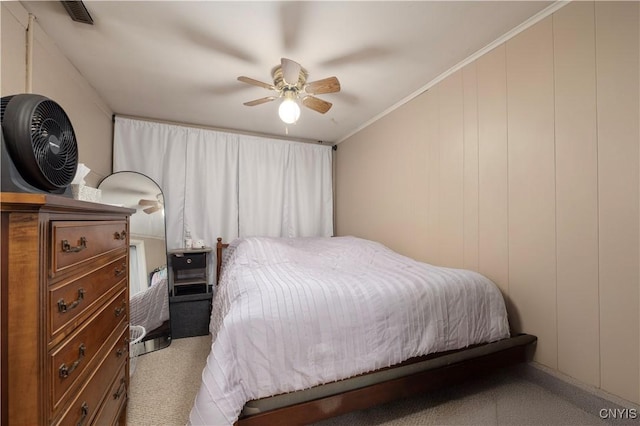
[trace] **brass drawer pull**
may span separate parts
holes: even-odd
[[[81,361],[85,355],[86,348],[84,344],[81,344],[79,348],[79,355],[77,360],[72,363],[71,367],[67,367],[64,362],[59,368],[59,376],[62,378],[67,378],[79,365]]]
[[[58,311],[61,313],[65,313],[69,310],[71,310],[77,307],[81,302],[84,299],[85,291],[83,288],[79,288],[78,291],[78,296],[76,300],[71,303],[72,304],[67,305],[64,299],[60,299],[57,303],[58,307]]]
[[[127,235],[126,230],[121,231],[123,232],[115,232],[114,235],[114,239],[119,240],[125,240]]]
[[[124,312],[125,312],[126,308],[126,304],[124,301],[121,306],[116,308],[114,312],[115,316],[118,317]]]
[[[81,408],[82,415],[77,423],[77,426],[82,426],[88,415],[89,411],[89,407],[87,403],[85,402],[83,402]]]
[[[123,262],[121,266],[121,269],[116,268],[114,272],[114,273],[116,277],[122,275],[126,270],[126,266],[127,266],[125,262]]]
[[[118,358],[122,356],[127,353],[128,349],[128,345],[126,345],[121,348],[119,348],[116,352],[116,357]]]
[[[124,392],[126,387],[126,383],[124,378],[121,378],[120,385],[117,392],[113,394],[113,398],[115,399],[119,399],[120,397]]]
[[[81,237],[79,241],[79,245],[77,246],[71,246],[68,240],[62,240],[62,251],[66,253],[72,253],[79,252],[87,248],[87,241],[86,237]]]

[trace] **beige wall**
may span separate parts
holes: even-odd
[[[156,269],[167,265],[167,256],[166,243],[164,239],[153,238],[136,235],[131,237],[144,241],[146,265],[148,273]]]
[[[505,294],[513,330],[537,334],[539,342],[535,359],[546,366],[633,402],[640,403],[640,65],[640,4],[636,2],[573,2],[451,75],[411,101],[341,143],[336,153],[336,232],[381,241],[397,251],[434,264],[474,269],[493,279]]]
[[[26,30],[28,26],[28,12],[17,2],[1,2],[1,66],[0,75],[2,96],[27,92],[27,76],[31,74],[32,92],[46,96],[57,102],[66,112],[72,123],[78,144],[80,162],[88,166],[92,171],[86,178],[88,186],[96,186],[100,180],[112,172],[112,112],[67,59],[63,55],[35,21],[33,36],[32,63],[31,72],[27,74],[27,41]]]

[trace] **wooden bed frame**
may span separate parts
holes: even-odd
[[[529,361],[533,354],[537,340],[536,336],[522,334],[506,339],[515,342],[504,349],[430,369],[402,377],[384,381],[356,389],[278,408],[260,413],[242,417],[236,422],[236,426],[300,425],[304,425],[351,412],[368,408],[458,383],[472,377],[479,377],[508,366]],[[453,351],[433,354],[411,359],[388,369],[393,369],[422,361],[433,360],[454,354],[462,354],[474,348],[481,348],[489,344]],[[222,239],[218,237],[216,246],[217,264],[216,284],[218,283],[221,269],[222,251],[229,244],[222,243]]]
[[[219,282],[222,260],[222,251],[223,249],[228,247],[229,243],[222,243],[222,238],[218,236],[217,240],[216,249],[216,284],[217,286]]]

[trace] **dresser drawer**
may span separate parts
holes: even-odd
[[[51,221],[52,244],[51,251],[51,277],[69,268],[110,252],[126,247],[128,230],[126,221]]]
[[[95,425],[114,425],[123,405],[127,400],[128,394],[126,375],[126,369],[123,368],[119,373],[116,379],[113,383],[100,409],[94,422]]]
[[[103,359],[101,364],[93,373],[83,388],[77,394],[75,398],[63,413],[55,424],[83,425],[87,425],[92,422],[96,424],[112,424],[109,422],[101,423],[93,420],[105,404],[109,406],[114,398],[111,391],[105,394],[105,387],[110,383],[119,383],[121,379],[126,378],[126,373],[125,362],[128,355],[127,351],[122,352],[122,347],[128,347],[128,342],[129,328],[125,325],[123,331],[115,345],[111,346],[107,356]]]
[[[125,288],[126,284],[125,279],[128,273],[127,266],[127,259],[126,255],[97,269],[83,275],[49,287],[48,293],[49,317],[49,333],[50,345],[56,345],[59,339],[53,340],[53,336],[73,323],[78,323],[86,317],[99,301],[104,301],[105,297],[109,297],[119,288]]]
[[[49,357],[49,371],[51,375],[52,389],[51,397],[53,401],[51,405],[55,410],[62,400],[65,394],[78,379],[84,378],[85,374],[83,374],[89,365],[95,366],[94,358],[99,359],[102,347],[111,348],[120,334],[112,334],[122,322],[127,323],[127,309],[126,288],[108,302],[103,308],[87,321],[84,322],[80,328],[53,351]]]
[[[206,253],[179,253],[171,255],[171,264],[174,269],[197,269],[206,267]]]

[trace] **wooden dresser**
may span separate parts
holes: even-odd
[[[2,362],[0,391],[2,424],[19,425],[69,424],[78,425],[101,424],[125,424],[129,382],[129,288],[128,281],[129,249],[129,217],[135,210],[75,200],[55,195],[2,193],[0,197],[1,213],[1,277],[0,310]]]

